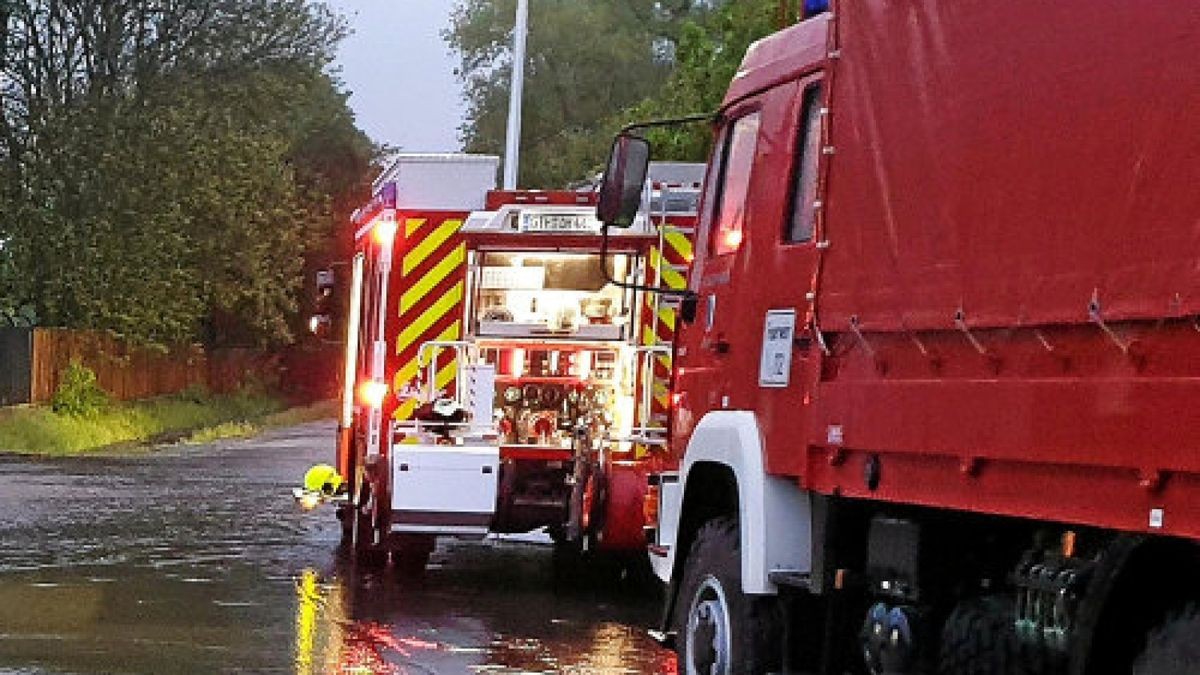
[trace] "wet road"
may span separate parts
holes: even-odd
[[[439,548],[423,583],[404,582],[390,572],[359,572],[336,555],[338,527],[329,510],[303,515],[292,504],[288,492],[311,463],[329,458],[333,433],[328,423],[275,431],[256,439],[164,450],[121,457],[40,460],[0,457],[0,673],[373,673],[674,672],[674,663],[644,635],[657,610],[652,592],[615,579],[583,584],[555,583],[547,548],[519,543],[452,542]]]

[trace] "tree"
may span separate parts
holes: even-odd
[[[778,27],[781,6],[778,0],[740,0],[728,4],[698,20],[685,22],[681,28],[674,70],[661,90],[623,113],[623,117],[630,120],[674,117],[717,110],[749,46]],[[652,129],[648,135],[653,145],[655,159],[686,161],[704,161],[711,143],[711,130],[702,124]]]
[[[715,111],[748,45],[777,27],[781,6],[778,0],[698,1],[657,2],[624,0],[532,0],[521,153],[521,185],[533,187],[558,187],[587,177],[603,166],[611,137],[626,122]],[[462,135],[466,151],[500,153],[503,148],[508,99],[514,0],[462,0],[446,38],[460,54],[468,107]],[[702,162],[708,149],[710,130],[700,125],[651,131],[656,158]]]
[[[523,112],[520,184],[527,187],[554,188],[580,178],[585,168],[593,165],[599,142],[579,143],[579,139],[595,132],[613,113],[654,94],[670,73],[674,46],[682,18],[707,13],[709,3],[685,0],[662,2],[643,0],[531,0]],[[511,70],[511,40],[516,0],[461,0],[445,38],[461,56],[460,77],[464,83],[467,102],[466,120],[460,131],[467,152],[503,153]]]
[[[322,6],[299,0],[9,0],[0,11],[0,227],[0,307],[31,306],[44,324],[111,329],[144,341],[279,342],[292,337],[304,258],[321,255],[339,221],[362,194],[375,149],[355,127],[339,84],[324,72],[344,27]]]

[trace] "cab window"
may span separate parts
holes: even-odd
[[[785,240],[790,243],[808,242],[812,239],[814,231],[817,176],[820,136],[821,85],[817,81],[804,89],[800,120],[797,135],[790,208]]]
[[[716,219],[712,234],[710,250],[714,256],[727,254],[737,250],[742,242],[747,206],[746,201],[751,178],[751,171],[754,161],[760,123],[759,112],[753,112],[735,120],[727,136]]]

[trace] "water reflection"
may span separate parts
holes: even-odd
[[[528,546],[500,547],[471,543],[455,543],[435,554],[435,566],[420,583],[398,579],[389,571],[364,571],[343,563],[324,574],[310,567],[297,580],[295,666],[297,675],[377,673],[676,673],[674,657],[652,644],[643,631],[655,608],[646,588],[616,578],[555,581],[547,551]]]
[[[435,553],[432,567],[422,584],[404,583],[390,570],[361,570],[335,554],[339,528],[329,513],[300,514],[293,506],[288,491],[307,466],[329,455],[332,429],[316,426],[277,432],[253,441],[174,449],[143,456],[46,460],[0,458],[0,573],[0,670],[33,673],[348,673],[673,673],[674,661],[644,635],[658,613],[653,590],[618,580],[557,579],[546,548],[510,543],[448,542]]]

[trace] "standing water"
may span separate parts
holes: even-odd
[[[654,590],[615,579],[583,585],[555,579],[547,547],[518,543],[451,542],[440,546],[423,581],[404,581],[387,569],[366,572],[337,555],[338,525],[328,509],[305,514],[292,505],[290,491],[308,466],[331,456],[333,434],[328,424],[313,424],[268,433],[257,439],[200,446],[181,446],[123,456],[40,459],[0,456],[0,660],[2,672],[31,673],[529,673],[674,673],[674,659],[645,637],[657,610]]]

